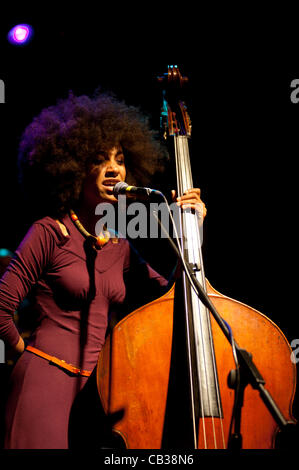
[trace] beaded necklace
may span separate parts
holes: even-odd
[[[71,209],[70,212],[70,217],[73,222],[77,228],[82,234],[85,238],[91,241],[94,248],[98,250],[103,248],[110,238],[110,234],[109,231],[103,231],[99,236],[95,236],[91,234],[84,228],[75,212]],[[118,242],[117,238],[113,238],[112,241],[114,243],[118,243]]]

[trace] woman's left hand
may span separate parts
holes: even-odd
[[[201,199],[201,190],[198,188],[193,188],[184,192],[184,194],[180,197],[176,198],[176,191],[174,190],[172,191],[172,195],[173,199],[177,202],[178,206],[184,209],[190,208],[194,210],[201,216],[205,219],[207,212],[207,210],[205,205]]]

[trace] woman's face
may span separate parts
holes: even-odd
[[[98,159],[92,166],[90,172],[84,183],[83,193],[84,201],[90,205],[94,206],[101,202],[108,202],[115,203],[117,200],[113,194],[113,188],[115,184],[121,181],[125,181],[126,175],[126,170],[123,151],[121,147],[117,146],[106,152],[107,151],[99,152]]]

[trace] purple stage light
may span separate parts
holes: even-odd
[[[15,45],[22,45],[26,43],[31,39],[33,32],[32,27],[26,24],[18,24],[11,29],[8,34],[8,41]]]

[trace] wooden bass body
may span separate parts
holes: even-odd
[[[168,399],[173,347],[174,285],[164,296],[137,309],[118,323],[107,338],[105,345],[99,356],[97,367],[97,388],[104,411],[108,415],[123,411],[123,416],[113,426],[113,432],[121,436],[127,449],[160,449],[164,447],[164,437],[167,430],[166,408]],[[292,420],[292,406],[296,385],[296,367],[290,359],[292,350],[287,340],[279,328],[267,317],[251,307],[225,296],[214,290],[207,280],[207,293],[222,317],[231,327],[236,342],[252,354],[254,362],[265,380],[265,388],[269,391],[286,419]],[[213,318],[211,318],[215,354],[222,408],[222,417],[212,418],[208,417],[200,418],[198,437],[198,449],[219,449],[227,448],[230,424],[234,400],[234,390],[229,387],[227,381],[230,371],[235,368],[231,346]],[[269,449],[274,447],[278,426],[258,394],[249,384],[245,390],[241,419],[242,449]],[[171,426],[176,428],[178,446],[183,448],[183,431],[174,416]],[[179,410],[181,405],[178,393],[178,401],[171,410]]]

